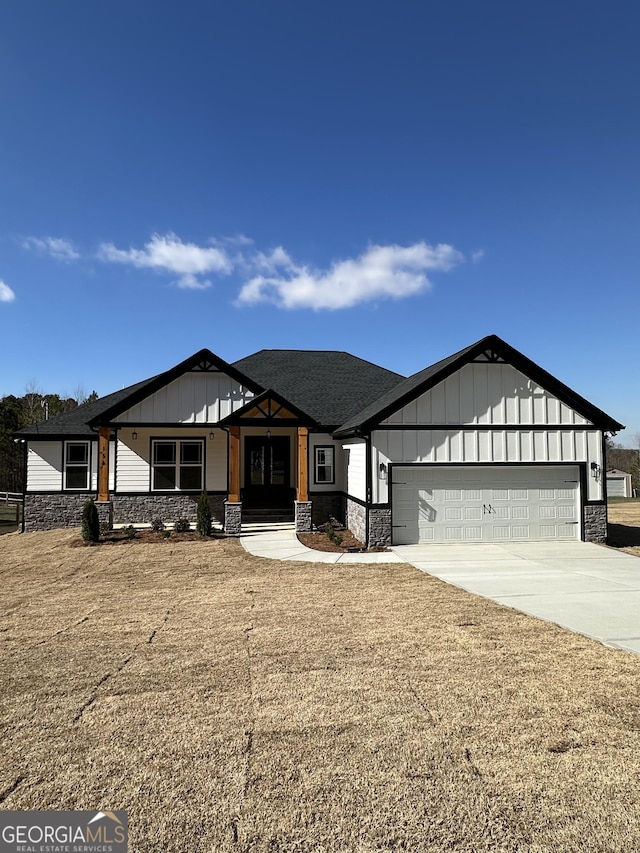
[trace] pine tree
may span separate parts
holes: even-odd
[[[207,537],[211,535],[212,521],[212,516],[208,496],[206,491],[204,491],[199,498],[197,506],[197,519],[196,528],[197,532],[200,537]]]
[[[92,497],[84,505],[82,516],[82,532],[81,530],[82,539],[87,542],[97,542],[99,539],[100,529],[98,512]]]

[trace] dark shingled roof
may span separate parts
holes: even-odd
[[[96,436],[90,425],[108,423],[122,411],[201,362],[211,362],[228,372],[257,393],[271,389],[327,430],[336,430],[339,437],[371,429],[407,403],[445,379],[465,364],[489,352],[495,353],[588,419],[599,429],[615,433],[625,428],[497,336],[491,335],[407,378],[343,351],[262,350],[229,365],[207,350],[202,350],[169,370],[107,396],[85,404],[60,416],[27,427],[15,433],[17,437],[35,439],[44,438]]]
[[[262,350],[233,363],[234,367],[249,376],[265,388],[271,388],[310,416],[318,423],[327,427],[336,427],[403,380],[403,376],[345,352],[336,351],[274,350]]]

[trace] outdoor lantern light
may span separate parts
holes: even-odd
[[[381,462],[379,466],[379,468],[380,474],[383,479],[386,478],[387,472],[387,467],[385,463]]]
[[[591,468],[592,475],[596,480],[599,479],[601,469],[597,462],[591,462],[590,468]]]
[[[209,434],[209,438],[210,440],[214,440],[214,433],[213,429],[211,429]]]
[[[270,439],[272,435],[270,428],[268,428],[266,432],[266,435],[268,439]]]
[[[131,436],[133,441],[137,440],[138,435],[136,430],[134,429]]]

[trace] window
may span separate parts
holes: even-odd
[[[333,484],[335,480],[334,455],[334,448],[330,446],[315,446],[315,482],[318,484]]]
[[[153,442],[152,461],[152,490],[157,491],[200,491],[203,487],[203,440],[157,440]]]
[[[81,441],[66,442],[65,447],[65,489],[72,490],[81,490],[88,491],[90,487],[89,482],[89,442]]]

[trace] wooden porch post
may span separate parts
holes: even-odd
[[[298,427],[297,474],[297,502],[308,502],[308,427]]]
[[[98,502],[109,502],[109,442],[111,430],[109,427],[99,427],[98,454]]]
[[[240,502],[240,427],[236,426],[229,427],[229,486],[228,501],[234,503]]]

